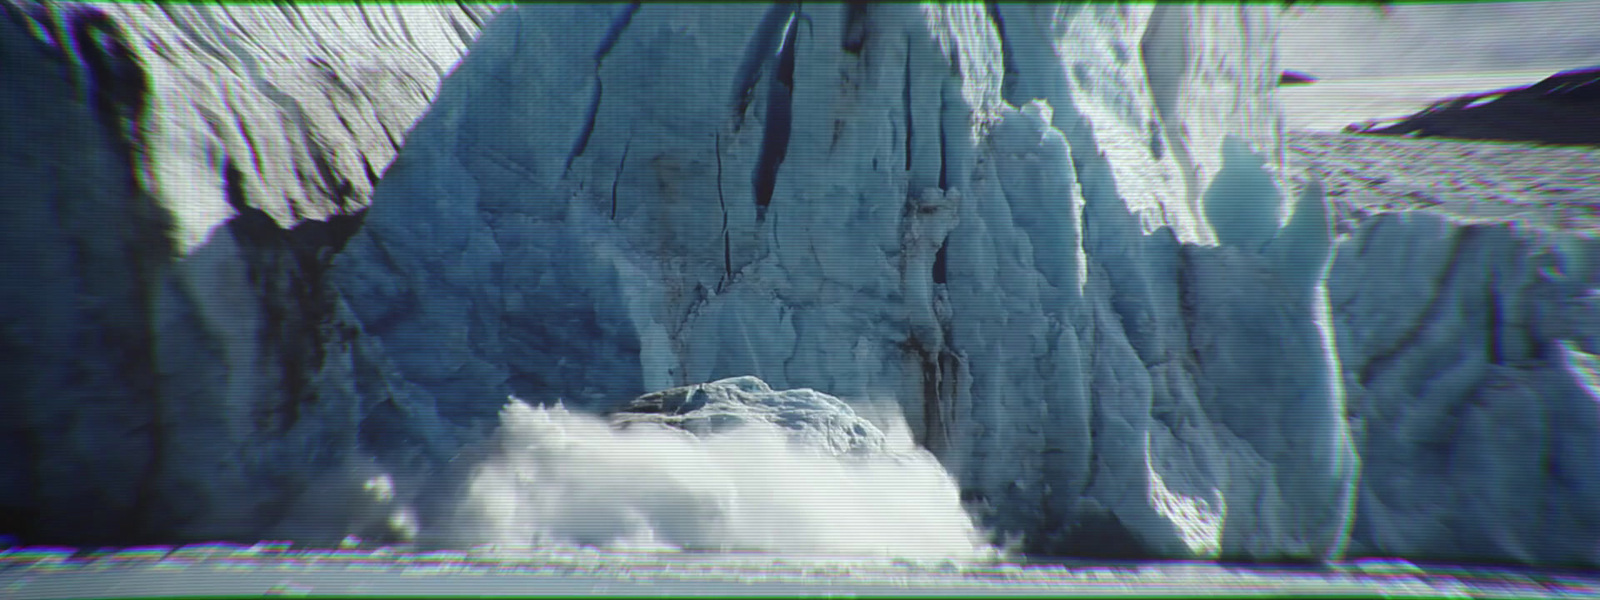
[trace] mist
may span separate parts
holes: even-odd
[[[888,455],[838,456],[793,442],[777,426],[758,424],[703,438],[660,425],[644,424],[618,430],[599,417],[569,411],[562,406],[538,407],[514,399],[500,412],[500,424],[467,476],[452,514],[429,537],[455,547],[490,545],[506,547],[589,546],[613,550],[745,552],[871,556],[922,559],[977,559],[994,553],[961,505],[957,485],[932,455],[911,443],[903,425],[888,427],[901,446]]]

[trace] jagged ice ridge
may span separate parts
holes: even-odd
[[[1289,162],[1277,113],[1270,9],[1213,6],[993,5],[519,6],[494,13],[449,6],[396,8],[106,7],[99,14],[15,3],[0,21],[6,95],[3,170],[27,201],[8,204],[4,299],[5,380],[18,415],[0,446],[8,510],[36,511],[35,533],[66,541],[289,537],[315,543],[448,522],[458,453],[515,432],[489,434],[512,396],[589,413],[615,412],[646,392],[751,375],[777,391],[806,387],[856,407],[892,402],[986,530],[1022,535],[1029,552],[1094,556],[1330,559],[1348,553],[1596,565],[1596,533],[1597,321],[1593,232],[1460,217],[1451,211],[1364,212],[1330,200]],[[79,26],[107,31],[98,47],[66,33]],[[368,503],[365,482],[391,490]],[[396,506],[415,519],[393,527]]]

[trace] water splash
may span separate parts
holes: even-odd
[[[616,550],[675,550],[978,559],[994,554],[961,506],[957,485],[930,453],[915,449],[872,456],[835,456],[821,449],[793,443],[780,428],[760,423],[703,438],[663,426],[647,425],[618,430],[599,417],[570,412],[561,406],[535,407],[514,399],[500,413],[500,425],[467,481],[454,517],[441,534],[454,546],[490,544],[511,547],[583,545]]]

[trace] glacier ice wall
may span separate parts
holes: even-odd
[[[1592,232],[1552,230],[1519,223],[1469,220],[1438,210],[1363,215],[1341,248],[1328,282],[1351,416],[1366,460],[1352,542],[1360,552],[1428,557],[1437,560],[1588,566],[1600,563],[1600,525],[1594,509],[1600,499],[1599,434],[1600,314],[1596,293],[1600,275],[1595,259],[1600,248]]]
[[[0,323],[4,323],[5,424],[0,424],[0,528],[57,543],[134,543],[154,539],[255,539],[294,528],[286,517],[325,510],[330,523],[352,518],[363,477],[439,447],[441,429],[415,427],[403,378],[386,376],[385,363],[324,275],[333,254],[359,226],[370,191],[439,81],[463,52],[492,7],[428,6],[326,8],[17,2],[0,4],[0,75],[4,80],[0,167],[8,193]],[[332,527],[318,539],[338,541]]]
[[[1594,236],[1466,211],[1351,208],[1358,192],[1330,201],[1289,163],[1274,104],[1271,9],[1216,6],[960,5],[526,6],[498,13],[491,6],[231,7],[47,4],[13,0],[0,9],[0,114],[0,172],[9,183],[0,253],[0,404],[13,418],[0,425],[0,530],[51,543],[107,544],[274,537],[320,543],[429,525],[450,502],[426,497],[463,443],[484,433],[510,394],[590,412],[614,411],[645,392],[737,376],[756,375],[779,389],[810,387],[862,408],[893,401],[987,529],[1023,536],[1033,553],[1137,557],[1330,558],[1338,553],[1596,565],[1595,461],[1600,373]]]
[[[1600,286],[1593,207],[1600,195],[1582,182],[1595,181],[1600,150],[1304,133],[1291,136],[1297,162],[1325,181],[1341,238],[1327,284],[1352,432],[1365,459],[1350,552],[1456,562],[1511,562],[1591,568],[1596,564],[1595,471],[1600,424],[1596,419],[1594,337],[1600,330],[1594,290]]]
[[[1318,193],[1280,233],[1281,150],[1265,87],[1271,78],[1270,15],[1254,9],[995,6],[776,6],[706,8],[643,6],[522,7],[496,18],[442,89],[379,187],[363,227],[336,261],[334,277],[367,332],[379,338],[405,378],[431,393],[444,417],[463,424],[493,416],[508,393],[607,411],[644,391],[752,374],[779,388],[807,387],[849,399],[891,398],[901,403],[918,439],[956,475],[970,504],[1001,530],[1026,533],[1034,551],[1077,554],[1327,556],[1337,553],[1350,517],[1355,461],[1345,424],[1322,279],[1333,241]],[[1239,47],[1219,48],[1205,40],[1242,35]]]

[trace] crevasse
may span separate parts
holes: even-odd
[[[970,505],[999,530],[1022,533],[1034,552],[1328,557],[1338,552],[1351,511],[1356,460],[1344,421],[1322,285],[1332,240],[1321,196],[1309,191],[1288,228],[1278,233],[1284,186],[1270,101],[1270,17],[1263,11],[1192,7],[902,6],[708,9],[639,6],[597,70],[579,69],[595,51],[570,31],[605,31],[611,8],[527,8],[507,12],[489,26],[415,129],[334,273],[352,308],[402,371],[456,420],[491,417],[509,393],[606,410],[645,391],[751,374],[779,389],[808,387],[845,399],[897,399],[917,438],[956,476]],[[540,168],[540,155],[555,158],[587,114],[572,90],[603,85],[605,92],[569,168]],[[489,152],[532,162],[517,173],[476,157]],[[452,344],[421,343],[447,329],[468,332]],[[1244,35],[1242,46],[1218,48],[1196,42]],[[1151,135],[1183,150],[1152,156]],[[448,223],[450,244],[418,223]]]

